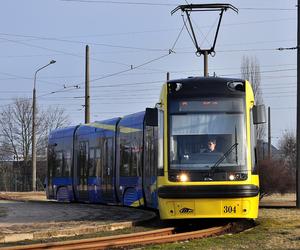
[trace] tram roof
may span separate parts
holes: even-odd
[[[232,78],[214,77],[187,77],[189,78],[175,79],[169,80],[168,83],[177,83],[179,82],[185,84],[198,84],[211,83],[226,84],[229,82],[245,82],[245,80],[238,78]]]
[[[51,137],[51,139],[57,138],[68,137],[72,137],[74,132],[78,126],[69,126],[71,127],[59,128],[52,131],[51,132],[49,136]]]
[[[227,97],[236,96],[241,96],[245,94],[245,80],[236,78],[207,77],[191,77],[183,79],[178,79],[170,80],[167,82],[169,90],[168,92],[170,96],[177,98],[182,97],[196,97],[205,95],[212,96],[229,96]]]

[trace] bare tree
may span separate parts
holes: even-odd
[[[241,74],[242,78],[248,80],[252,86],[253,91],[256,104],[263,104],[263,100],[261,88],[261,80],[260,65],[258,59],[254,57],[243,56],[241,64]],[[256,134],[256,138],[261,141],[265,138],[265,125],[263,124],[261,125],[257,125]]]
[[[9,105],[2,109],[0,116],[0,128],[2,136],[1,144],[3,148],[6,148],[7,156],[18,161],[22,158],[21,160],[26,162],[29,161],[29,155],[31,143],[31,132],[32,114],[32,110],[31,103],[29,99],[16,99],[13,104]]]
[[[47,147],[48,136],[50,132],[51,131],[55,129],[63,127],[69,125],[69,116],[67,115],[66,114],[64,109],[57,107],[50,107],[45,111],[41,111],[39,115],[37,116],[39,117],[37,125],[37,151],[40,156],[44,155],[46,151]]]
[[[13,171],[15,171],[14,178],[21,178],[26,173],[30,175],[30,168],[29,170],[31,159],[32,137],[32,104],[31,99],[22,98],[18,99],[15,99],[13,103],[3,108],[0,114],[0,156],[4,159],[3,163],[8,162],[14,163]],[[36,128],[37,146],[37,155],[39,160],[45,160],[47,144],[47,141],[50,130],[67,125],[68,123],[68,117],[63,109],[50,107],[45,112],[37,108]],[[2,171],[7,171],[4,167]]]

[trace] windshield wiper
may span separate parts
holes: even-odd
[[[233,150],[237,147],[238,143],[237,142],[235,143],[220,157],[210,169],[210,173],[213,173],[216,168],[222,163]]]

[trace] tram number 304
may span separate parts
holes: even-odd
[[[223,212],[226,213],[236,213],[236,206],[224,206],[224,208]]]

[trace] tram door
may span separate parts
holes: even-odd
[[[102,197],[105,203],[106,202],[114,202],[114,187],[113,183],[114,179],[114,155],[113,138],[105,138],[103,141],[103,162],[102,181],[102,188],[101,186],[102,193]]]
[[[78,193],[77,193],[79,202],[80,201],[87,201],[89,200],[88,193],[88,154],[88,142],[86,141],[83,141],[79,142],[79,153],[77,161],[77,179],[78,177],[77,189]]]
[[[146,200],[146,203],[148,207],[156,208],[157,204],[156,193],[156,186],[157,164],[157,127],[147,126],[145,126],[144,135],[144,160],[143,183],[143,187]]]

